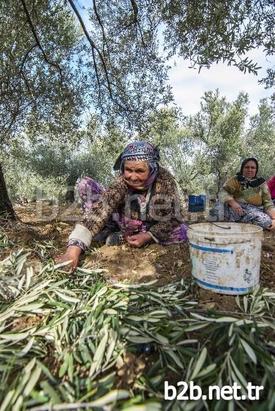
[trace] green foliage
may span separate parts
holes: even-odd
[[[250,125],[245,140],[245,147],[246,153],[255,156],[259,160],[260,166],[260,171],[266,178],[275,174],[275,161],[274,157],[275,143],[275,111],[274,100],[275,96],[274,95],[269,99],[264,99],[260,102],[259,109],[259,113],[252,117],[250,121]]]
[[[33,147],[27,152],[34,155],[27,167],[32,168],[32,172],[46,175],[48,169],[52,177],[66,176],[66,184],[71,184],[82,171],[87,170],[101,180],[108,180],[107,168],[122,145],[111,131],[108,136],[108,141],[113,147],[110,151],[103,145],[103,165],[99,161],[99,143],[87,150],[96,152],[93,160],[94,168],[90,167],[80,151],[75,148],[82,139],[82,130],[88,127],[91,113],[98,113],[107,129],[123,130],[125,143],[130,132],[139,132],[144,139],[148,130],[148,137],[163,146],[163,160],[176,174],[181,187],[190,191],[203,189],[201,175],[210,177],[203,180],[208,185],[212,181],[219,187],[226,173],[235,167],[237,156],[238,140],[243,121],[245,106],[245,96],[241,97],[230,107],[213,95],[206,96],[202,113],[190,122],[180,120],[180,127],[177,131],[176,121],[170,124],[171,113],[166,109],[155,112],[173,100],[168,82],[166,59],[176,53],[188,59],[198,67],[208,67],[215,62],[224,61],[244,71],[257,72],[258,68],[246,55],[250,50],[261,47],[266,55],[271,55],[274,50],[273,9],[270,0],[241,2],[234,0],[228,2],[184,1],[163,2],[159,0],[143,1],[94,1],[87,6],[80,2],[76,5],[73,0],[41,0],[9,0],[0,3],[1,26],[0,65],[1,86],[0,95],[0,141],[5,157],[21,147],[26,134]],[[273,84],[274,71],[270,68],[264,81],[269,86]],[[2,210],[8,202],[8,198],[1,198]],[[213,115],[214,125],[209,123],[209,109]],[[40,161],[40,156],[45,156],[44,166]],[[266,151],[260,147],[262,159]],[[230,165],[226,162],[229,157],[233,159]],[[209,131],[209,137],[205,142],[205,134]]]
[[[256,66],[245,57],[245,53],[256,45],[265,45],[267,54],[271,51],[272,37],[270,26],[270,5],[265,1],[260,9],[255,2],[240,4],[232,0],[230,4],[197,2],[193,4],[182,2],[161,4],[157,1],[136,3],[120,2],[119,6],[108,2],[94,3],[88,11],[90,19],[90,36],[84,36],[73,17],[74,10],[57,0],[37,2],[22,1],[19,6],[12,0],[1,4],[2,27],[1,74],[5,84],[1,91],[1,139],[7,153],[15,155],[19,162],[17,166],[13,166],[14,176],[9,173],[10,189],[16,196],[30,197],[35,185],[43,185],[51,195],[57,195],[59,185],[74,185],[77,178],[83,174],[88,174],[105,183],[111,179],[109,169],[126,139],[116,132],[120,121],[120,128],[138,129],[142,137],[150,140],[161,147],[163,163],[174,173],[181,188],[192,192],[204,190],[206,186],[217,193],[227,175],[235,170],[240,159],[253,146],[263,164],[264,175],[272,174],[273,161],[270,148],[274,139],[274,124],[271,120],[272,111],[267,102],[263,102],[259,114],[253,118],[248,136],[244,137],[244,124],[248,99],[244,94],[240,94],[236,101],[230,104],[216,92],[207,92],[203,98],[200,113],[188,120],[177,110],[167,109],[154,110],[161,103],[168,102],[171,96],[165,86],[166,72],[163,59],[159,58],[158,27],[164,22],[165,44],[170,54],[179,53],[201,67],[222,60],[238,66],[242,70],[256,71]],[[80,129],[81,109],[93,98],[93,110],[98,109],[104,115],[109,132],[96,138],[91,137],[93,132],[98,134],[93,121]],[[22,150],[23,128],[31,145]],[[28,189],[25,175],[31,169]],[[7,30],[12,25],[18,30]]]
[[[196,147],[196,141],[192,138],[192,133],[187,123],[187,119],[179,109],[170,108],[172,109],[162,109],[152,115],[147,123],[145,131],[141,136],[146,140],[148,140],[159,147],[161,155],[161,163],[170,170],[175,177],[178,184],[183,192],[187,191],[191,192],[202,188],[198,187],[196,178],[200,173],[196,169],[194,163],[194,155]]]
[[[13,155],[6,157],[2,156],[2,162],[5,166],[5,173],[10,194],[12,199],[20,201],[25,200],[32,201],[42,197],[46,199],[73,200],[74,187],[77,179],[85,175],[89,176],[106,186],[109,184],[113,177],[112,169],[115,159],[124,147],[123,136],[119,130],[113,127],[109,130],[102,131],[97,123],[94,119],[89,122],[87,127],[79,132],[77,136],[71,135],[71,138],[66,141],[52,139],[52,134],[45,131],[42,138],[32,146],[32,136],[26,135],[24,145],[19,146],[14,144],[10,152]],[[17,159],[15,164],[13,158]]]
[[[218,192],[226,178],[236,170],[243,151],[242,147],[243,143],[244,128],[248,101],[248,96],[241,93],[233,103],[226,102],[225,98],[219,96],[218,89],[214,92],[208,92],[203,96],[201,106],[201,111],[189,120],[189,124],[193,137],[197,144],[195,158],[195,167],[206,179],[204,180],[205,188]]]
[[[43,176],[28,169],[22,168],[20,164],[7,169],[6,176],[8,186],[11,199],[16,202],[35,201],[42,199],[52,200],[55,199],[65,199],[67,189],[66,178],[62,176],[57,177],[47,176]]]
[[[260,173],[266,178],[274,174],[274,110],[273,99],[261,101],[259,108],[259,113],[250,119],[250,126],[246,128],[248,96],[242,93],[231,104],[216,91],[206,92],[202,99],[200,112],[193,116],[186,117],[177,109],[160,109],[144,123],[144,132],[132,137],[148,140],[160,147],[161,163],[172,172],[182,192],[190,194],[209,193],[215,196],[226,179],[238,171],[242,158],[252,155],[258,157],[260,164]],[[87,126],[66,141],[53,139],[52,134],[45,131],[41,140],[32,145],[32,135],[25,139],[25,145],[14,145],[11,156],[2,159],[5,167],[8,184],[13,198],[31,198],[36,187],[43,187],[49,198],[55,197],[64,198],[67,187],[74,187],[77,178],[87,174],[107,187],[113,177],[112,168],[116,158],[128,141],[127,137],[114,125],[110,123],[108,129],[100,127],[97,118],[92,118]],[[17,158],[16,164],[12,159]]]
[[[145,122],[152,112],[158,108],[160,104],[166,104],[171,101],[172,97],[169,85],[167,85],[167,67],[159,49],[158,30],[159,20],[158,9],[145,2],[138,3],[123,0],[118,3],[106,1],[94,1],[92,5],[85,10],[89,13],[89,22],[86,26],[90,28],[89,33],[90,47],[91,41],[95,44],[93,56],[87,53],[87,66],[89,70],[96,69],[96,77],[91,87],[91,91],[93,98],[93,102],[108,123],[111,119],[115,124],[131,130],[142,130]],[[82,16],[86,11],[81,9]]]
[[[202,192],[216,195],[226,179],[238,171],[243,158],[253,155],[259,159],[260,167],[260,174],[267,178],[274,174],[275,127],[274,120],[274,96],[269,99],[261,100],[259,107],[259,113],[250,119],[250,125],[247,129],[248,118],[247,116],[248,94],[240,93],[236,100],[230,103],[216,91],[205,92],[201,100],[201,110],[195,115],[187,118],[179,110],[169,109],[163,109],[152,115],[142,136],[144,139],[148,139],[160,147],[162,163],[171,170],[183,192],[198,194]]]
[[[257,288],[251,296],[237,297],[238,311],[234,313],[204,311],[198,308],[193,293],[193,286],[183,281],[156,288],[152,283],[135,285],[119,284],[108,285],[101,276],[100,270],[94,271],[84,267],[78,269],[70,279],[62,269],[66,263],[53,266],[52,261],[45,261],[41,269],[31,265],[30,254],[27,250],[19,250],[0,262],[1,279],[0,284],[0,326],[1,330],[0,347],[1,362],[0,373],[1,384],[0,390],[1,411],[28,409],[39,410],[60,409],[70,402],[70,407],[98,407],[103,411],[107,405],[116,410],[132,410],[131,406],[143,406],[145,410],[189,410],[208,409],[212,411],[222,410],[226,402],[213,400],[184,401],[164,403],[163,398],[163,388],[165,379],[171,384],[179,381],[194,382],[206,393],[210,385],[232,385],[235,381],[241,388],[242,394],[246,394],[247,381],[264,386],[264,392],[256,406],[271,411],[274,404],[274,361],[271,337],[274,329],[275,294],[269,290]],[[242,410],[251,410],[250,401],[235,400],[233,405]],[[154,350],[152,356],[139,354],[145,343]],[[36,250],[45,250],[45,245],[37,243]]]
[[[0,10],[1,22],[1,56],[0,71],[2,79],[0,117],[1,142],[7,144],[15,132],[21,131],[27,123],[33,123],[33,128],[46,121],[52,127],[60,131],[60,120],[70,122],[77,121],[80,112],[82,96],[79,92],[80,86],[76,84],[75,70],[69,63],[78,50],[79,34],[75,28],[73,20],[66,7],[59,1],[26,1],[17,2],[13,0],[1,2]]]
[[[215,62],[225,62],[229,65],[235,66],[244,72],[258,73],[259,66],[246,54],[251,50],[261,47],[266,55],[274,55],[274,32],[273,28],[274,14],[274,6],[271,0],[259,1],[255,0],[247,1],[230,0],[225,2],[221,0],[209,2],[205,0],[187,1],[178,0],[165,2],[155,0],[161,11],[162,20],[165,25],[165,45],[171,56],[177,53],[190,61],[192,65],[200,68],[208,67]],[[268,68],[267,76],[262,82],[269,86],[274,85],[274,68]]]
[[[240,93],[236,100],[230,103],[216,91],[205,92],[201,100],[201,109],[196,115],[186,118],[179,110],[167,109],[161,110],[152,116],[143,137],[160,146],[162,161],[173,173],[180,187],[185,192],[192,193],[209,192],[216,195],[225,180],[229,175],[234,174],[239,166],[240,159],[245,152],[245,122],[247,114],[248,95]]]
[[[257,72],[256,64],[249,60],[245,53],[261,46],[267,55],[272,54],[274,48],[273,19],[274,9],[268,0],[260,3],[256,0],[241,3],[235,0],[226,3],[201,0],[191,3],[187,1],[163,2],[158,0],[134,2],[122,1],[118,4],[106,1],[94,2],[89,6],[79,3],[77,10],[73,1],[64,2],[60,0],[40,1],[21,0],[19,4],[13,0],[1,2],[1,50],[2,56],[0,68],[4,86],[1,90],[1,112],[0,125],[2,130],[9,134],[25,126],[26,121],[42,128],[45,120],[56,134],[62,134],[61,122],[76,128],[83,108],[89,111],[99,110],[107,122],[111,120],[125,128],[143,130],[144,121],[161,105],[171,101],[171,93],[167,81],[167,70],[164,57],[178,53],[200,67],[209,67],[213,62],[223,61],[236,66],[241,70]],[[269,83],[272,76],[272,69],[269,70]]]
[[[23,145],[25,129],[28,125],[28,133],[33,143],[41,138],[41,134],[46,129],[53,139],[64,140],[71,132],[79,127],[80,117],[85,97],[82,78],[78,69],[73,63],[74,58],[78,55],[80,39],[78,31],[75,27],[73,18],[64,3],[57,0],[45,1],[36,1],[23,0],[19,2],[12,0],[1,2],[0,9],[1,25],[0,32],[2,41],[0,47],[1,58],[0,63],[1,88],[0,93],[0,142],[2,150],[1,157],[11,156],[13,150]],[[6,193],[0,193],[0,212],[6,212],[9,201]],[[1,186],[6,185],[1,180]]]

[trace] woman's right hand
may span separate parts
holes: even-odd
[[[272,223],[270,227],[268,227],[268,230],[273,231],[275,231],[275,219],[272,219]]]
[[[241,216],[245,214],[245,212],[239,203],[235,200],[230,200],[228,203],[229,205],[233,210],[235,212],[239,215]]]
[[[71,261],[71,263],[69,267],[71,273],[74,272],[77,267],[79,263],[80,256],[82,251],[80,247],[76,246],[69,246],[64,254],[61,255],[56,258],[56,262],[59,263],[61,263]]]

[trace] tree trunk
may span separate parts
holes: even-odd
[[[76,178],[74,177],[69,176],[66,182],[67,184],[67,191],[65,197],[65,201],[69,203],[73,203],[75,199],[75,190]]]
[[[1,163],[0,165],[0,217],[4,215],[5,216],[6,216],[10,219],[16,219],[16,216],[11,202],[9,198],[2,168]]]

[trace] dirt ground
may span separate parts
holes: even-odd
[[[152,244],[140,249],[134,249],[126,245],[111,247],[95,245],[87,255],[85,259],[85,266],[95,268],[102,268],[106,270],[105,275],[108,281],[115,282],[139,283],[157,280],[156,284],[161,285],[184,278],[191,279],[191,264],[188,244],[164,246]],[[80,215],[79,209],[70,207],[56,209],[51,205],[34,205],[30,204],[25,206],[16,206],[16,212],[21,222],[11,223],[2,220],[2,226],[9,239],[12,243],[10,248],[0,249],[1,259],[10,253],[11,249],[15,249],[24,247],[33,249],[32,258],[38,263],[40,258],[36,251],[38,242],[49,245],[47,257],[53,257],[62,253],[65,249],[68,236]],[[275,290],[275,233],[265,232],[262,250],[260,281],[262,286]],[[234,296],[218,294],[196,287],[194,292],[201,308],[232,311],[236,308]]]

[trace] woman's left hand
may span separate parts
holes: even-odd
[[[125,237],[128,244],[134,247],[141,247],[145,244],[152,240],[152,238],[149,233],[143,232],[137,234]]]

